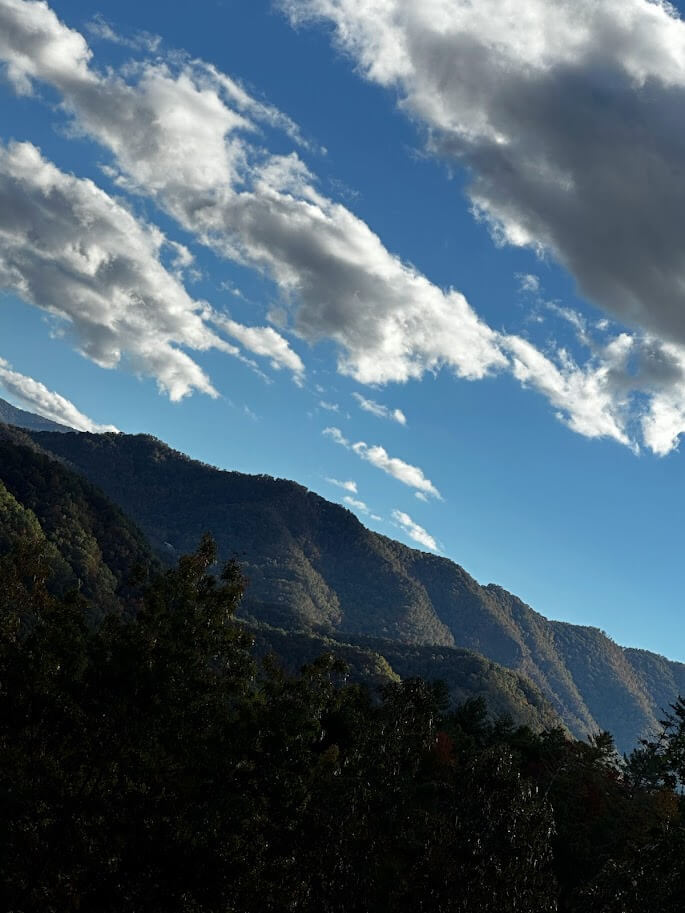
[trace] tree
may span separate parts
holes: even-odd
[[[62,911],[79,908],[107,911],[141,908],[152,911],[192,909],[192,903],[219,900],[223,890],[207,873],[222,873],[211,838],[217,815],[212,803],[221,786],[233,707],[250,686],[254,672],[246,639],[231,618],[243,590],[238,568],[229,564],[219,580],[207,573],[214,560],[213,544],[206,538],[196,553],[181,560],[177,568],[160,576],[144,593],[142,612],[131,621],[110,614],[96,631],[86,625],[86,606],[76,594],[59,600],[37,588],[29,630],[22,636],[10,619],[16,615],[12,586],[3,590],[3,634],[0,646],[0,797],[2,804],[2,830],[0,834],[0,876],[6,896],[6,908],[18,911]]]

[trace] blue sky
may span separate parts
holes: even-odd
[[[0,0],[0,287],[0,396],[81,428],[150,432],[193,456],[223,467],[290,478],[348,506],[375,530],[455,559],[482,582],[499,582],[549,617],[601,627],[616,640],[685,660],[681,518],[685,509],[680,433],[685,429],[685,273],[681,249],[685,29],[675,9],[642,0],[560,2],[484,0],[475,9],[458,1],[293,0],[180,4]]]

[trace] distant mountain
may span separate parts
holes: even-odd
[[[67,426],[59,424],[36,414],[15,407],[0,397],[0,423],[12,425],[30,430],[61,432],[63,433],[74,430]]]
[[[365,528],[351,512],[290,481],[223,471],[195,461],[149,436],[31,433],[32,439],[79,470],[130,515],[162,554],[173,556],[193,549],[203,531],[214,534],[223,557],[235,556],[242,562],[250,584],[243,611],[247,621],[344,641],[371,637],[415,647],[466,648],[527,678],[543,692],[572,732],[582,737],[598,728],[611,730],[621,750],[631,750],[637,739],[654,731],[663,708],[685,690],[685,666],[648,652],[622,648],[598,629],[550,621],[497,585],[482,586],[455,562],[410,548]]]

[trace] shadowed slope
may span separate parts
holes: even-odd
[[[234,555],[243,563],[250,585],[242,613],[248,618],[291,630],[307,630],[344,639],[370,635],[407,644],[467,648],[528,677],[543,691],[573,733],[583,736],[599,728],[612,730],[621,749],[630,750],[638,738],[653,732],[663,707],[685,689],[685,667],[645,652],[622,649],[597,629],[549,621],[500,586],[482,586],[453,561],[410,548],[365,528],[351,512],[290,481],[223,471],[192,460],[150,436],[31,433],[34,440],[72,464],[98,485],[140,525],[155,547],[171,556],[191,550],[204,530],[215,535],[223,558]]]

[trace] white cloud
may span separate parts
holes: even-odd
[[[585,294],[628,324],[637,325],[663,339],[685,344],[685,310],[682,306],[685,269],[680,240],[685,194],[680,124],[685,97],[685,25],[671,3],[648,0],[440,0],[421,3],[408,0],[280,0],[294,22],[319,19],[333,24],[336,42],[352,56],[367,79],[398,92],[401,108],[427,127],[432,150],[466,167],[472,177],[469,193],[476,213],[488,223],[498,241],[550,252],[575,276]]]
[[[144,31],[138,32],[132,36],[126,36],[119,33],[104,18],[101,14],[96,14],[86,25],[87,31],[95,38],[135,50],[144,50],[150,52],[157,51],[161,43],[161,37]]]
[[[443,368],[472,381],[503,369],[547,396],[567,424],[579,433],[609,437],[634,447],[637,435],[658,454],[675,445],[682,430],[677,369],[665,381],[649,374],[654,364],[679,362],[674,352],[685,343],[685,310],[679,306],[685,271],[678,241],[685,186],[680,177],[679,107],[685,88],[684,26],[663,5],[639,0],[514,1],[412,0],[290,0],[284,4],[293,16],[323,16],[334,22],[339,39],[369,78],[399,91],[404,108],[429,127],[432,148],[470,168],[472,205],[501,241],[550,251],[575,274],[588,295],[621,318],[649,329],[615,338],[578,365],[563,351],[544,356],[529,342],[495,332],[481,320],[458,290],[443,290],[387,249],[371,228],[344,206],[324,196],[298,154],[273,155],[263,148],[262,124],[276,127],[306,147],[295,123],[208,64],[178,56],[130,64],[121,73],[97,70],[84,37],[61,23],[46,3],[27,0],[0,0],[0,56],[17,91],[27,93],[37,81],[54,87],[75,125],[112,154],[107,173],[122,187],[151,198],[197,240],[223,255],[262,271],[276,283],[296,333],[310,342],[326,339],[338,344],[338,369],[362,383],[403,382]],[[78,264],[77,281],[58,276],[62,291],[80,288],[80,302],[54,291],[28,235],[19,246],[17,198],[8,212],[11,262],[3,275],[8,287],[42,307],[66,316],[83,352],[106,366],[127,360],[135,370],[151,374],[176,400],[194,389],[215,393],[210,380],[184,349],[218,348],[240,355],[217,331],[230,332],[244,347],[302,378],[302,360],[285,338],[270,327],[245,327],[191,299],[176,277],[155,266],[176,303],[145,282],[144,307],[130,306],[130,287],[117,287],[119,266],[144,278],[164,239],[148,226],[136,226],[144,238],[145,266],[129,250],[111,277],[94,264],[107,261],[74,210],[70,216],[68,249],[52,252],[56,263]],[[361,445],[360,455],[397,477],[408,473],[382,449]],[[643,365],[637,370],[620,355],[626,338]],[[121,292],[110,300],[108,282]],[[93,268],[96,290],[85,280]]]
[[[522,292],[533,294],[539,293],[541,288],[539,276],[529,273],[524,273],[522,274],[516,274],[516,277],[519,281],[519,287]]]
[[[222,73],[210,64],[196,61],[196,65],[204,68],[209,75],[221,88],[230,103],[236,107],[241,113],[269,126],[285,133],[298,145],[324,155],[326,150],[315,146],[303,136],[299,126],[292,119],[275,107],[253,96],[237,81]]]
[[[80,351],[102,367],[113,368],[123,362],[136,372],[153,376],[172,400],[178,400],[194,390],[217,395],[209,377],[182,347],[199,351],[215,348],[255,366],[216,332],[219,327],[255,354],[269,358],[272,366],[289,368],[300,382],[305,367],[285,339],[270,327],[246,327],[212,311],[205,302],[192,300],[177,274],[168,271],[161,262],[162,249],[170,246],[177,269],[190,264],[193,258],[185,246],[169,242],[156,227],[138,221],[126,207],[103,192],[95,184],[60,171],[30,143],[12,143],[6,147],[0,146],[0,286],[62,319],[61,328],[73,337]]]
[[[284,368],[291,371],[296,382],[301,385],[305,370],[304,363],[285,338],[271,327],[246,326],[235,321],[225,314],[213,313],[212,322],[226,331],[228,335],[235,339],[246,349],[254,354],[268,358],[275,371]]]
[[[57,423],[82,431],[97,433],[119,431],[114,425],[103,425],[95,422],[78,410],[72,402],[56,392],[50,390],[41,382],[13,370],[5,359],[0,358],[0,384],[10,396],[20,402],[23,407]]]
[[[502,346],[513,358],[515,376],[547,396],[573,430],[592,436],[608,436],[635,448],[635,434],[657,454],[673,448],[684,428],[680,371],[671,370],[671,384],[650,377],[652,363],[679,362],[678,352],[685,346],[685,266],[680,241],[685,192],[680,124],[685,103],[685,26],[674,6],[660,0],[481,0],[477,3],[460,0],[383,0],[280,0],[294,22],[321,20],[333,24],[336,43],[350,54],[366,78],[397,93],[401,108],[425,126],[431,151],[465,167],[472,180],[468,189],[474,213],[488,224],[496,241],[551,254],[573,274],[585,296],[633,329],[610,342],[605,353],[593,352],[587,364],[577,366],[563,350],[548,358],[526,342],[505,341]],[[640,368],[616,367],[627,339]],[[524,291],[539,293],[539,277],[527,273],[519,277]]]
[[[8,76],[17,91],[22,94],[30,94],[32,90],[32,79],[39,79],[59,87],[71,80],[88,81],[88,66],[92,55],[82,34],[61,25],[46,3],[21,0],[1,0],[0,5],[0,59],[5,61]]]
[[[369,514],[369,509],[367,505],[361,500],[354,498],[350,496],[346,496],[342,499],[347,505],[364,514]]]
[[[662,343],[647,339],[636,345],[637,353],[636,384],[652,392],[647,405],[640,419],[640,426],[645,444],[656,454],[663,456],[677,448],[679,437],[685,429],[685,347]]]
[[[414,541],[428,549],[435,552],[441,552],[434,537],[418,524],[406,513],[399,510],[393,510],[392,516],[398,526]]]
[[[352,445],[352,450],[365,460],[403,483],[437,499],[441,499],[440,493],[430,480],[426,477],[420,468],[407,463],[399,458],[390,457],[385,449],[378,445],[369,446],[363,442],[358,442]]]
[[[334,442],[349,449],[351,448],[351,444],[338,428],[334,427],[328,427],[323,430],[323,434],[330,437]]]
[[[326,480],[328,483],[339,488],[341,488],[353,494],[357,494],[358,488],[356,482],[351,480],[345,481],[341,481],[333,478],[327,477]]]
[[[340,429],[333,427],[324,429],[323,434],[328,436],[338,444],[345,447],[376,467],[404,484],[432,497],[442,500],[440,493],[419,467],[414,466],[398,458],[391,457],[383,447],[378,445],[368,445],[362,441],[353,443],[345,438]]]
[[[352,395],[357,401],[361,409],[381,418],[392,420],[402,425],[406,425],[406,416],[399,408],[391,409],[370,399],[368,399],[355,391]]]
[[[543,354],[527,341],[518,337],[507,337],[505,341],[512,356],[514,376],[525,386],[530,385],[546,396],[552,405],[559,410],[559,416],[573,430],[588,437],[610,437],[623,444],[631,446],[631,439],[625,430],[626,394],[621,395],[614,381],[614,368],[624,372],[632,344],[631,336],[623,334],[606,347],[603,359],[592,360],[586,367],[579,367],[565,350],[560,351],[558,364]]]
[[[343,206],[317,193],[314,179],[295,153],[288,156],[268,155],[258,143],[255,122],[262,118],[278,123],[276,112],[255,102],[236,84],[203,62],[143,63],[127,72],[127,81],[114,73],[101,74],[91,67],[91,53],[81,35],[63,25],[45,4],[18,0],[0,0],[0,57],[6,59],[16,85],[26,89],[34,79],[48,82],[61,93],[79,128],[106,147],[115,159],[109,173],[125,187],[152,197],[186,229],[221,254],[262,270],[276,282],[285,301],[292,303],[295,330],[310,341],[330,338],[340,346],[339,370],[366,384],[405,381],[446,365],[459,377],[477,379],[506,364],[495,333],[479,319],[460,292],[440,289],[385,248],[373,230]]]
[[[132,370],[153,376],[174,401],[196,389],[215,396],[215,390],[204,372],[180,346],[201,350],[217,347],[233,354],[238,351],[219,338],[203,320],[204,304],[191,299],[178,279],[164,268],[159,257],[166,240],[157,228],[139,223],[129,211],[87,180],[81,180],[58,170],[30,143],[13,143],[0,149],[0,286],[61,318],[82,353],[103,367],[113,368],[125,358]]]
[[[328,402],[324,400],[319,400],[319,407],[325,410],[330,412],[339,413],[340,409],[338,404]]]
[[[528,342],[517,337],[503,337],[503,345],[511,353],[514,374],[522,383],[533,387],[545,395],[558,410],[558,417],[572,429],[588,437],[609,437],[638,451],[640,439],[655,454],[662,456],[677,448],[679,435],[685,430],[685,347],[663,342],[654,337],[621,333],[600,345],[590,335],[582,319],[577,326],[579,336],[592,353],[584,365],[578,365],[566,350],[560,349],[553,358],[544,355]],[[566,315],[574,324],[573,312]]]

